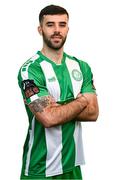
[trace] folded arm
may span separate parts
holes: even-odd
[[[77,121],[96,121],[98,117],[99,111],[98,103],[97,99],[97,95],[94,93],[86,93],[82,95],[86,98],[87,98],[88,102],[88,104],[86,108],[77,116]]]
[[[74,119],[78,116],[78,114],[82,112],[86,107],[88,104],[87,100],[84,96],[80,96],[80,97],[67,104],[61,105],[57,104],[51,96],[43,96],[45,97],[40,97],[40,98],[30,103],[29,106],[30,109],[33,113],[38,121],[39,121],[46,127],[50,127],[61,124],[65,123]]]
[[[98,115],[98,109],[97,98],[95,94],[83,94],[85,95],[80,95],[78,98],[67,104],[61,105],[57,104],[51,96],[47,96],[41,97],[38,99],[29,104],[29,107],[36,117],[36,119],[42,123],[45,127],[50,127],[58,125],[63,124],[74,119],[75,119],[78,121],[94,121],[97,119]]]

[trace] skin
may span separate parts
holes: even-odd
[[[70,103],[62,105],[57,104],[53,98],[54,97],[48,96],[42,97],[36,100],[29,104],[30,109],[34,114],[37,120],[42,123],[45,127],[49,128],[58,125],[63,124],[72,120],[83,121],[95,121],[97,120],[99,111],[98,106],[97,97],[95,94],[91,93],[85,93],[83,94],[79,94],[77,98]],[[63,53],[64,43],[66,39],[68,32],[69,29],[68,24],[68,18],[66,14],[62,15],[45,15],[42,22],[38,28],[38,30],[40,34],[43,38],[43,47],[41,51],[42,53],[57,64],[60,64],[63,56]]]
[[[44,40],[43,38],[43,47],[41,51],[44,55],[45,55],[50,59],[58,64],[60,64],[63,56],[63,46],[61,47],[62,42],[65,38],[66,39],[69,28],[68,25],[68,19],[67,15],[44,15],[44,17],[43,21],[39,27],[38,28],[39,33],[43,36],[43,33],[46,37],[51,43],[53,47],[53,48],[48,47],[48,46]]]

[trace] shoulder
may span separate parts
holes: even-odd
[[[20,68],[18,72],[18,77],[17,75],[18,81],[19,82],[21,82],[23,80],[30,79],[28,78],[35,76],[33,77],[38,77],[38,75],[40,76],[42,72],[41,70],[40,63],[42,60],[39,54],[37,52],[36,54],[27,60]]]
[[[20,68],[18,73],[18,77],[19,76],[24,73],[27,72],[31,72],[36,70],[37,67],[38,69],[40,65],[39,65],[41,60],[40,57],[41,56],[37,53],[34,55],[26,61],[25,62]]]
[[[34,67],[34,64],[35,66],[37,62],[39,65],[39,61],[40,57],[39,54],[35,53],[37,54],[34,55],[30,58],[21,66],[20,70],[25,70],[31,67]]]
[[[66,57],[70,59],[71,60],[72,60],[76,61],[79,65],[81,70],[85,70],[90,69],[90,68],[89,64],[85,61],[77,58],[74,56],[73,56],[66,54]]]

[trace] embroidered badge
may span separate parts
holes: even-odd
[[[72,72],[72,77],[77,81],[81,81],[82,79],[82,73],[76,69],[73,69]]]

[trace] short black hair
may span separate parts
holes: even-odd
[[[43,20],[43,16],[46,15],[55,15],[60,14],[58,15],[66,14],[69,19],[69,15],[66,9],[60,6],[54,5],[50,5],[48,6],[47,6],[41,10],[40,14],[39,15],[39,22],[41,23]]]

